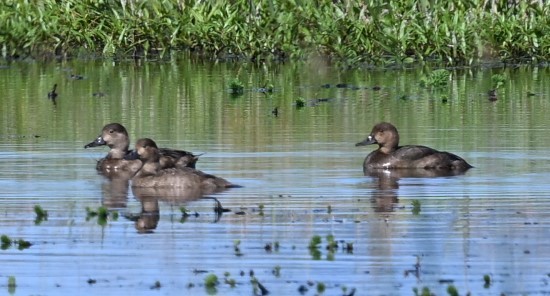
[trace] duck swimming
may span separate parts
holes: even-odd
[[[101,172],[128,171],[135,173],[141,166],[141,161],[138,160],[137,154],[133,151],[129,150],[129,138],[128,133],[125,127],[118,123],[111,123],[104,126],[100,135],[93,141],[83,147],[87,148],[107,145],[110,149],[107,155],[97,162],[96,169]],[[162,148],[159,150],[160,156],[160,162],[161,168],[178,167],[189,167],[194,168],[199,157],[187,151]]]
[[[464,172],[473,167],[460,157],[452,153],[439,151],[429,147],[416,145],[399,146],[399,135],[395,126],[390,123],[383,122],[375,125],[367,138],[363,141],[356,144],[356,146],[361,146],[374,144],[378,144],[378,148],[367,155],[364,161],[363,168],[365,173],[373,170],[384,169],[423,169],[457,171]]]
[[[222,178],[187,167],[170,168],[162,169],[160,162],[161,155],[160,150],[154,141],[148,138],[144,138],[138,140],[135,146],[135,150],[143,164],[141,168],[132,179],[132,187],[180,188],[191,191],[195,191],[199,190],[203,194],[207,194],[221,191],[228,188],[240,187]]]

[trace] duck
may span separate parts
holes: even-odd
[[[399,134],[396,127],[392,124],[387,122],[382,122],[375,125],[366,139],[354,145],[361,146],[377,144],[378,148],[367,155],[363,164],[363,170],[365,174],[376,170],[407,169],[437,170],[441,171],[464,172],[474,167],[462,158],[452,153],[437,150],[426,146],[414,145],[399,146]]]
[[[100,135],[93,141],[85,145],[84,148],[89,148],[107,145],[110,149],[107,155],[103,158],[98,160],[96,166],[97,170],[104,173],[123,172],[127,172],[131,175],[141,168],[141,163],[135,151],[129,150],[129,146],[130,140],[126,129],[121,123],[109,123],[103,127]],[[195,155],[190,152],[165,148],[160,148],[159,152],[161,156],[160,163],[162,168],[177,167],[188,167],[195,168],[196,163],[200,155]]]
[[[199,189],[202,194],[208,194],[222,191],[229,188],[241,187],[222,178],[188,167],[182,167],[162,168],[160,161],[161,155],[160,150],[154,141],[149,138],[142,138],[137,141],[135,145],[135,150],[143,164],[132,179],[132,187],[176,188],[195,192]]]

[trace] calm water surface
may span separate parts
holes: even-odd
[[[18,250],[16,245],[0,251],[0,294],[27,295],[175,295],[251,295],[260,293],[251,282],[251,274],[273,295],[316,295],[320,284],[327,295],[395,295],[411,295],[425,287],[437,295],[445,295],[448,285],[454,285],[460,294],[485,295],[550,295],[550,161],[548,128],[550,124],[550,69],[529,67],[454,70],[448,89],[434,92],[418,86],[419,79],[431,69],[365,70],[344,71],[320,61],[300,64],[262,65],[199,62],[189,59],[153,62],[74,61],[59,63],[22,62],[7,64],[0,69],[0,123],[0,234],[32,242],[30,249]],[[163,146],[203,153],[197,167],[245,186],[214,195],[229,212],[216,216],[211,199],[189,200],[160,193],[161,198],[146,198],[128,188],[128,183],[108,181],[94,172],[95,161],[106,153],[106,148],[83,149],[108,122],[120,122],[129,129],[131,140],[149,136]],[[373,125],[381,120],[393,122],[401,133],[401,144],[422,144],[461,155],[476,167],[464,175],[449,177],[362,176],[362,160],[374,147],[355,147],[369,132]],[[506,74],[507,80],[494,102],[487,100],[493,74]],[[88,217],[86,208],[97,210],[101,205],[118,214],[102,226],[97,217]],[[246,86],[243,96],[231,96],[227,86],[237,76]],[[48,219],[36,225],[35,204],[48,211]],[[217,275],[219,283],[213,290],[205,286],[206,276]],[[54,104],[46,95],[57,82],[59,97]],[[271,82],[276,88],[272,94],[259,93],[258,88]],[[329,234],[340,244],[332,251],[326,248]],[[318,248],[308,248],[314,235],[322,237]],[[300,110],[293,104],[300,97],[308,103]],[[9,276],[16,278],[17,288],[8,289]],[[182,220],[182,205],[193,215]],[[491,284],[485,287],[484,275],[490,276]],[[336,88],[338,83],[347,83],[347,88]],[[412,202],[421,204],[417,214]],[[72,74],[81,75],[83,79],[71,79]],[[270,112],[278,106],[277,118]]]

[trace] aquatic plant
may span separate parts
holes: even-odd
[[[489,274],[485,274],[483,277],[484,283],[484,288],[489,288],[491,284],[491,278]]]
[[[420,80],[420,86],[425,87],[430,87],[436,89],[440,89],[446,87],[450,78],[450,73],[448,70],[444,69],[439,69],[431,72],[427,75],[423,76]]]
[[[449,285],[447,288],[447,293],[451,296],[459,296],[459,294],[457,288],[453,285]]]
[[[18,244],[18,249],[21,250],[29,248],[32,246],[32,243],[23,239],[20,239],[16,241],[17,246]]]
[[[276,277],[280,277],[280,273],[281,267],[278,265],[277,265],[273,268],[272,272],[275,276]]]
[[[1,241],[0,247],[3,251],[14,245],[17,245],[19,250],[21,250],[29,248],[32,246],[32,243],[23,239],[13,240],[8,236],[3,234],[0,238],[0,243]]]
[[[258,281],[256,277],[252,277],[251,279],[251,283],[253,287],[253,295],[267,295],[269,294],[269,290]]]
[[[230,286],[232,288],[234,288],[236,285],[236,280],[231,278],[225,278],[224,282]]]
[[[230,82],[229,87],[230,93],[236,95],[240,95],[244,93],[244,85],[237,77]]]
[[[89,207],[86,207],[86,211],[87,213],[86,217],[86,221],[88,221],[92,218],[97,217],[97,223],[102,226],[106,225],[109,218],[109,212],[107,208],[103,206],[99,206],[96,211]],[[116,212],[112,212],[111,215],[111,219],[114,220],[118,219],[118,213]]]
[[[503,86],[506,80],[506,76],[503,74],[495,74],[491,76],[492,86],[493,90],[496,90]]]
[[[297,109],[299,109],[305,107],[305,100],[302,98],[297,98],[295,101],[295,105]]]
[[[8,283],[7,288],[8,286],[8,291],[10,294],[14,294],[17,286],[16,282],[16,278],[13,276],[9,276],[8,279]]]
[[[419,292],[417,287],[414,287],[413,290],[414,295],[417,296],[431,296],[436,295],[432,293],[428,287],[423,287],[420,293]]]
[[[0,238],[1,244],[1,249],[3,250],[7,249],[12,245],[12,241],[10,237],[6,235],[2,235]]]
[[[218,285],[218,277],[214,274],[210,274],[206,276],[204,280],[206,288],[212,288]]]
[[[39,205],[35,205],[34,207],[34,211],[36,215],[36,217],[34,223],[37,225],[39,225],[42,221],[47,220],[48,216],[48,212],[42,209],[43,208]]]
[[[234,240],[233,245],[236,257],[237,256],[242,256],[243,254],[241,252],[240,247],[241,241],[239,240]]]
[[[316,235],[314,235],[311,239],[308,248],[311,249],[317,249],[322,240],[320,236]]]
[[[335,252],[338,248],[338,244],[335,240],[333,235],[331,234],[330,234],[326,236],[327,244],[326,249],[330,252]]]
[[[324,293],[326,289],[326,287],[324,283],[322,282],[318,282],[316,288],[317,292],[319,295]]]
[[[411,211],[412,211],[413,215],[418,215],[420,213],[421,209],[421,202],[419,200],[415,199],[414,201],[413,199],[411,203],[413,207]]]

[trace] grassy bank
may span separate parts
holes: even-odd
[[[112,55],[135,55],[166,54],[173,50],[188,50],[210,57],[224,57],[233,56],[253,59],[296,58],[317,54],[353,63],[375,63],[434,60],[450,64],[471,64],[482,60],[517,61],[548,61],[550,57],[550,34],[545,34],[550,23],[550,5],[548,1],[520,1],[516,4],[510,4],[506,1],[476,0],[463,1],[429,0],[390,0],[383,4],[376,0],[364,1],[328,1],[272,0],[167,1],[109,0],[45,0],[41,1],[21,0],[0,1],[0,42],[4,57],[34,57],[75,55],[82,51]]]

